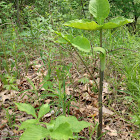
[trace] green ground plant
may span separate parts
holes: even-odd
[[[3,75],[0,75],[1,81],[3,82],[4,86],[5,89],[10,90],[14,90],[18,91],[18,88],[16,82],[16,78],[7,74]]]
[[[101,94],[102,88],[99,88],[99,87],[94,77],[88,68],[89,62],[91,67],[93,61],[88,59],[99,56],[101,60],[101,69],[100,74],[102,75],[105,68],[105,55],[107,50],[107,55],[110,59],[109,62],[111,66],[106,68],[108,73],[111,71],[113,77],[109,77],[113,86],[115,95],[120,94],[119,86],[126,86],[126,90],[121,90],[121,94],[126,94],[125,98],[130,108],[130,112],[131,122],[140,128],[140,105],[139,98],[140,86],[139,49],[138,36],[128,35],[127,28],[121,27],[120,26],[133,21],[121,17],[115,18],[109,21],[110,17],[108,17],[109,10],[107,0],[90,0],[89,10],[91,15],[88,12],[87,5],[88,1],[84,0],[79,1],[73,0],[65,1],[61,0],[53,1],[45,1],[44,5],[44,0],[33,2],[20,1],[20,15],[21,33],[16,24],[16,8],[12,1],[7,0],[8,2],[0,1],[0,29],[0,70],[0,81],[4,84],[3,88],[9,90],[19,90],[16,84],[16,79],[21,78],[20,75],[25,72],[20,69],[26,66],[26,74],[27,76],[31,61],[41,56],[40,60],[43,61],[43,65],[40,69],[45,67],[48,73],[44,78],[42,83],[43,87],[37,89],[33,82],[29,79],[26,81],[31,85],[32,89],[20,92],[19,96],[24,93],[21,99],[26,95],[33,101],[38,100],[40,105],[44,102],[46,98],[51,98],[51,107],[57,107],[56,116],[61,113],[63,108],[63,115],[69,114],[69,109],[70,103],[74,98],[65,94],[65,84],[67,80],[71,75],[69,73],[70,67],[65,65],[63,61],[63,58],[68,55],[67,48],[71,52],[75,51],[92,77],[95,83],[93,87],[94,91],[96,92],[100,90],[99,95],[101,100]],[[67,51],[65,51],[58,45],[51,42],[53,37],[52,33],[49,29],[53,29],[66,33],[55,32],[61,37],[56,43],[63,43],[62,47]],[[60,27],[63,22],[66,21],[77,18],[88,17],[88,19],[92,19],[92,15],[95,21],[83,20],[74,20],[63,24],[74,28],[67,27],[63,28]],[[8,114],[8,109],[6,109],[6,116],[8,121],[8,125],[11,127],[14,123],[9,119],[13,117]],[[121,72],[121,76],[125,76],[122,81],[118,81],[117,77]],[[32,94],[36,94],[37,98],[35,99],[30,95],[26,94],[26,92],[30,92]],[[78,82],[84,83],[88,83],[89,79],[82,79]],[[119,9],[112,10],[110,13],[114,16],[116,10],[121,11],[120,6]],[[114,100],[110,99],[110,104],[116,100],[122,100],[117,98],[118,96]],[[97,124],[90,135],[90,139],[92,139],[92,135],[97,126]],[[80,69],[78,60],[75,68]],[[135,137],[139,138],[139,128]],[[84,8],[82,6],[77,8],[82,1]],[[103,75],[99,84],[102,86]],[[40,93],[41,88],[46,89],[42,93]],[[83,29],[88,31],[77,30],[73,28]],[[96,3],[99,7],[99,9],[95,8]],[[98,132],[98,137],[100,140],[100,132]],[[124,11],[125,6],[130,7],[124,4],[123,9]],[[103,7],[99,5],[103,2]],[[65,47],[65,44],[69,44],[69,46]],[[99,122],[101,125],[101,116]],[[91,31],[99,30],[95,32],[91,32]],[[99,45],[100,43],[100,47],[94,47]],[[56,61],[58,65],[54,65]],[[103,49],[102,46],[102,41],[103,39]],[[109,78],[104,77],[109,81]],[[65,32],[71,33],[69,35]],[[120,5],[120,2],[116,1]],[[94,53],[91,53],[93,49]],[[79,134],[75,134],[76,137]],[[131,12],[135,11],[129,10]],[[77,36],[79,34],[82,36]],[[84,36],[88,38],[87,40]],[[101,113],[101,106],[100,111]]]
[[[61,139],[66,140],[71,139],[75,139],[74,133],[78,133],[79,132],[83,129],[90,126],[91,124],[87,122],[83,121],[79,121],[73,116],[66,117],[64,116],[58,116],[55,120],[51,120],[50,123],[42,122],[40,122],[41,118],[50,111],[50,107],[48,104],[44,104],[41,106],[37,117],[35,110],[30,104],[20,103],[15,103],[19,109],[19,110],[24,111],[28,114],[30,114],[36,119],[32,119],[24,121],[19,128],[19,130],[25,130],[25,131],[20,138],[20,140],[38,140],[46,138],[48,139],[49,138],[59,140]],[[41,126],[44,124],[46,127]]]
[[[133,22],[133,20],[124,18],[125,17],[118,17],[110,20],[109,22],[105,23],[104,24],[104,20],[108,17],[110,9],[110,6],[108,0],[90,0],[89,7],[89,11],[93,16],[95,18],[96,22],[94,21],[81,20],[75,19],[77,20],[70,21],[64,24],[66,26],[72,27],[80,29],[89,30],[99,30],[100,32],[100,47],[95,47],[94,46],[93,51],[98,52],[100,52],[100,77],[99,90],[99,94],[98,98],[99,102],[99,125],[97,135],[99,136],[97,136],[99,140],[101,139],[102,131],[102,96],[103,84],[103,80],[105,65],[105,58],[106,54],[104,49],[102,47],[102,33],[104,29],[111,29],[116,28],[129,23]],[[86,52],[90,52],[91,48],[90,43],[85,37],[79,36],[75,37],[75,38],[71,35],[66,35],[66,36],[61,33],[56,32],[58,35],[62,37],[62,39],[61,38],[60,43],[66,43],[66,42],[70,43],[73,48],[80,58],[82,57],[78,54],[78,53],[74,47],[75,47],[82,51]],[[85,64],[82,59],[80,60]],[[61,40],[63,39],[65,40],[64,42]],[[87,71],[88,69],[86,65]]]
[[[12,128],[14,127],[15,123],[15,118],[16,118],[14,113],[10,114],[12,113],[9,113],[9,110],[12,108],[10,107],[6,109],[4,108],[3,108],[6,112],[6,116],[5,116],[8,122],[9,127]]]
[[[126,107],[127,105],[127,115],[124,115],[120,114],[121,118],[123,116],[129,123],[133,123],[136,125],[136,129],[134,134],[136,138],[138,138],[139,126],[139,122],[140,122],[139,118],[140,110],[139,112],[140,104],[139,105],[140,91],[139,84],[140,76],[139,78],[140,72],[140,67],[139,69],[140,63],[139,44],[139,39],[137,35],[134,35],[130,34],[124,27],[119,30],[114,31],[113,35],[111,37],[111,31],[107,32],[106,33],[106,38],[108,38],[111,42],[111,46],[107,43],[105,44],[105,48],[109,47],[108,52],[108,56],[107,65],[108,69],[106,70],[106,79],[110,84],[113,88],[114,92],[114,97],[116,97],[117,95],[117,98],[112,101],[115,102],[121,102],[125,100],[127,102]],[[118,97],[117,94],[121,94],[122,98],[118,98]],[[109,78],[107,75],[113,75],[113,78]],[[128,120],[128,115],[132,119]]]

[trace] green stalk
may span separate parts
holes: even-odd
[[[10,75],[8,63],[8,60],[6,52],[6,46],[4,46],[3,42],[4,42],[3,38],[1,38],[2,42],[2,48],[4,53],[4,57],[6,62],[6,66],[5,67],[8,74]]]
[[[100,77],[99,90],[98,97],[99,111],[99,123],[98,127],[97,136],[98,140],[101,140],[102,130],[102,98],[103,84],[104,71],[101,71],[101,66],[100,67]],[[100,47],[102,47],[102,30],[100,30]],[[101,61],[100,60],[100,65],[101,65]]]
[[[15,61],[16,71],[16,77],[19,78],[20,74],[19,75],[18,62],[18,58],[17,54],[19,53],[16,53],[16,49],[15,46],[16,48],[15,41],[13,45],[13,49],[14,53],[13,51]]]

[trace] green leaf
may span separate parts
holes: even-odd
[[[86,52],[90,52],[91,48],[89,40],[87,38],[80,36],[75,37],[75,38],[71,35],[63,35],[62,33],[56,32],[56,33],[68,42],[73,46],[77,48],[82,51]]]
[[[110,6],[108,0],[90,0],[89,5],[89,12],[94,16],[92,17],[96,17],[95,18],[98,23],[98,24],[102,25],[104,21],[104,19],[106,19],[108,17],[110,9]]]
[[[72,42],[72,41],[74,37],[73,36],[68,34],[69,35],[63,35],[63,38],[69,42],[69,43]]]
[[[50,106],[47,104],[45,104],[41,106],[38,114],[38,119],[39,119],[44,116],[44,115],[50,111]]]
[[[32,124],[36,124],[40,122],[39,121],[35,119],[31,119],[24,121],[19,128],[19,130],[28,129],[26,128],[31,127]]]
[[[93,51],[97,52],[101,52],[100,55],[101,67],[101,71],[104,71],[105,69],[105,64],[106,52],[104,48],[99,47],[95,47],[94,46]]]
[[[97,23],[93,21],[89,22],[90,21],[81,20],[75,19],[77,20],[73,20],[65,23],[64,25],[67,26],[76,28],[80,29],[89,30],[97,30],[101,29],[102,25],[98,25]]]
[[[73,138],[73,134],[71,128],[70,129],[70,124],[66,122],[65,122],[61,124],[51,133],[50,134],[51,138],[59,140],[70,140],[68,139]]]
[[[86,52],[90,52],[91,48],[89,40],[87,38],[80,36],[78,36],[74,38],[71,43],[72,45],[82,51]]]
[[[35,111],[35,110],[30,104],[22,103],[15,103],[19,109],[20,111],[24,111],[28,114],[30,114],[34,117],[37,118]]]
[[[73,36],[71,35],[64,35],[60,32],[55,31],[56,34],[60,36],[65,40],[70,43],[71,40],[73,40]],[[63,43],[64,43],[64,42],[63,41]]]
[[[19,140],[39,140],[43,139],[47,136],[49,135],[49,131],[45,128],[41,126],[37,125],[32,125],[32,127],[27,128],[23,134],[21,136]]]
[[[70,124],[70,128],[72,129],[72,132],[79,132],[85,128],[91,125],[90,123],[83,121],[78,121],[76,117],[72,116],[67,117],[63,116],[60,116],[56,118],[56,120],[54,128],[55,129],[59,127],[59,125],[66,122]]]
[[[64,38],[60,38],[54,42],[58,43],[62,44],[60,43],[64,44],[68,43]]]
[[[53,131],[55,122],[55,120],[51,120],[49,123],[45,123],[46,126],[49,131]]]
[[[110,22],[106,23],[103,25],[103,29],[111,29],[116,28],[120,26],[122,26],[129,23],[133,22],[133,19],[127,19],[123,17],[117,17],[112,19],[111,18]]]

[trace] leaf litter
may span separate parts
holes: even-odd
[[[20,125],[20,121],[24,121],[33,117],[23,112],[21,112],[14,106],[14,102],[18,102],[29,103],[36,108],[39,107],[39,102],[37,102],[37,97],[35,93],[30,91],[34,89],[33,88],[27,79],[29,79],[33,82],[34,86],[37,90],[39,97],[45,89],[43,88],[40,89],[44,77],[48,72],[44,66],[43,68],[43,62],[37,59],[36,61],[36,65],[31,65],[28,70],[27,75],[24,73],[21,74],[26,75],[26,77],[17,80],[17,84],[19,91],[10,90],[10,91],[4,89],[1,80],[0,83],[0,140],[7,140],[6,137],[16,136],[12,139],[18,140],[23,131],[18,131],[18,127],[15,125]],[[88,73],[83,66],[79,64],[80,70],[75,69],[75,64],[74,64],[70,71],[71,75],[71,80],[67,82],[66,86],[65,91],[67,95],[72,95],[75,100],[71,102],[69,114],[75,116],[80,119],[93,123],[92,130],[98,122],[98,94],[93,91],[91,87],[95,84],[91,78],[90,80],[90,75],[86,74]],[[121,116],[117,114],[117,108],[119,112],[124,106],[124,113],[125,111],[125,105],[113,103],[108,106],[108,100],[113,100],[113,93],[109,89],[109,83],[105,82],[104,81],[103,94],[103,132],[106,132],[102,139],[109,140],[119,140],[128,139],[128,140],[132,138],[133,128],[133,124],[128,124]],[[51,112],[46,114],[43,118],[43,121],[50,122],[51,117],[55,117],[58,109],[57,107],[53,107]],[[87,140],[89,137],[89,129],[85,129],[80,132],[80,135],[86,137]],[[44,98],[46,99],[39,100],[45,103],[51,103],[56,98],[49,97]],[[63,62],[67,63],[71,62],[71,60],[67,59]],[[96,71],[95,76],[99,82],[98,77],[97,78],[98,73]],[[92,138],[95,139],[96,132],[94,132]],[[62,108],[61,110],[60,114],[62,112]],[[71,85],[71,81],[73,81]],[[34,62],[31,63],[34,64]]]

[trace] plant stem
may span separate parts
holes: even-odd
[[[98,97],[99,111],[99,122],[97,136],[98,140],[101,140],[102,130],[102,97],[103,83],[104,71],[101,71],[101,65],[100,68],[100,76],[99,91]],[[100,30],[100,47],[102,47],[102,30]]]
[[[3,44],[4,40],[3,40],[3,37],[1,37],[1,40],[2,40],[2,48],[4,53],[4,58],[5,58],[6,65],[5,67],[7,72],[10,75],[10,72],[9,73],[8,58],[7,58],[8,57],[6,53],[6,46],[4,46],[4,44]],[[1,64],[2,65],[2,64]],[[2,67],[2,66],[1,67]]]
[[[83,60],[82,58],[75,48],[71,45],[71,46],[74,50],[82,62],[89,73],[93,80],[96,86],[98,91],[99,91],[98,85],[96,81],[95,80],[95,79],[89,69],[86,64]]]

